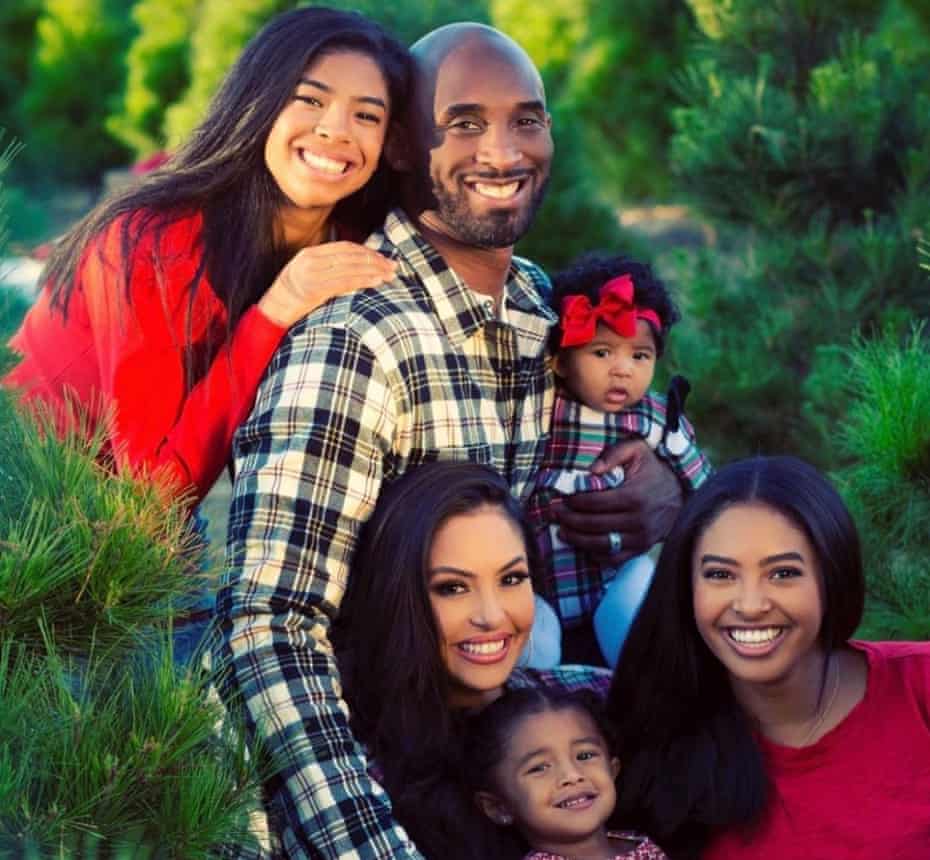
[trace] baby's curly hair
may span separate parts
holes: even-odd
[[[681,317],[664,282],[654,275],[650,265],[638,262],[621,255],[608,255],[600,253],[589,253],[580,257],[553,276],[553,292],[550,304],[555,313],[560,315],[562,302],[566,296],[575,294],[586,295],[593,305],[598,305],[600,288],[611,279],[624,275],[630,275],[634,284],[634,302],[637,307],[652,309],[658,316],[662,325],[662,331],[653,331],[658,356],[663,354],[666,336],[671,328]],[[557,323],[550,331],[549,347],[553,355],[559,351],[562,334],[561,325]]]

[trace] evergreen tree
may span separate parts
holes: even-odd
[[[17,328],[28,307],[26,299],[17,292],[3,285],[4,272],[0,263],[0,377],[12,366],[13,357],[6,345],[7,341]],[[15,141],[4,144],[4,132],[0,128],[0,168],[0,258],[2,258],[8,238],[7,192],[5,177],[14,158],[20,150],[22,145]]]
[[[35,39],[36,26],[42,7],[42,0],[20,0],[14,3],[7,3],[0,6],[0,79],[0,127],[5,128],[7,133],[19,138],[23,135],[20,100],[28,79],[31,54]]]
[[[189,84],[188,47],[201,0],[139,0],[131,12],[138,31],[126,55],[127,77],[120,111],[107,118],[106,128],[119,140],[132,149],[137,157],[144,157],[164,147],[163,126],[166,107],[180,98]]]
[[[183,672],[174,666],[166,627],[199,576],[197,548],[181,503],[167,504],[154,483],[116,475],[104,467],[101,440],[78,433],[60,438],[49,421],[25,415],[14,405],[10,392],[0,389],[0,714],[0,856],[208,858],[217,844],[247,840],[248,815],[257,805],[257,773],[246,752],[241,734],[224,724],[221,706],[207,695],[206,679],[193,669]]]
[[[191,37],[189,58],[190,82],[182,97],[165,110],[163,134],[167,148],[176,148],[202,120],[211,99],[225,75],[252,36],[275,14],[296,6],[295,0],[199,0],[199,13]]]
[[[168,504],[152,483],[116,476],[102,467],[101,438],[76,434],[60,438],[49,421],[33,419],[18,409],[9,390],[0,391],[0,856],[39,860],[46,858],[206,858],[216,856],[217,845],[252,843],[247,827],[250,813],[258,806],[259,771],[246,752],[243,735],[228,721],[199,671],[180,672],[174,665],[168,630],[174,612],[185,605],[199,573],[197,547],[181,503]],[[0,285],[0,375],[13,359],[5,343],[26,309],[26,301]],[[16,147],[9,144],[0,156],[0,252],[4,244],[3,178]]]
[[[851,398],[850,410],[839,426],[842,451],[853,461],[838,473],[841,489],[858,523],[862,537],[869,596],[866,615],[860,635],[870,639],[896,638],[910,640],[930,640],[930,372],[930,342],[927,327],[917,324],[903,340],[890,332],[872,341],[859,340],[847,353],[849,371],[846,382]]]
[[[684,104],[673,113],[672,162],[682,184],[701,211],[715,220],[721,244],[702,253],[678,256],[677,271],[686,312],[671,345],[673,359],[696,386],[688,411],[719,459],[755,452],[791,451],[829,468],[842,461],[835,432],[849,405],[842,379],[846,348],[855,332],[905,331],[911,319],[930,316],[930,291],[917,264],[916,237],[930,220],[930,63],[901,61],[915,47],[895,43],[882,4],[860,0],[824,4],[787,0],[765,5],[745,0],[694,0],[690,4],[704,35],[678,85]],[[897,6],[896,17],[910,14]]]
[[[419,0],[415,2],[387,4],[379,0],[330,0],[326,5],[345,10],[357,11],[377,21],[405,45],[410,45],[426,33],[446,24],[458,21],[490,22],[487,0]]]
[[[131,38],[130,0],[45,0],[37,25],[36,40],[27,88],[23,98],[25,157],[35,170],[41,169],[43,178],[55,177],[73,181],[95,180],[102,169],[123,162],[126,150],[104,131],[104,123],[123,87],[123,60],[125,48]]]

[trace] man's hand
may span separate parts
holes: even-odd
[[[683,501],[682,487],[670,468],[661,461],[642,439],[621,442],[605,451],[592,467],[592,474],[602,474],[619,465],[625,469],[625,480],[620,487],[596,492],[580,493],[565,497],[556,509],[562,538],[579,549],[617,564],[645,552],[667,535]],[[623,537],[620,552],[612,553],[609,536],[614,531]]]

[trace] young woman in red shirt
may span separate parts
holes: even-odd
[[[873,857],[924,860],[930,847],[930,643],[866,642],[850,640],[861,618],[865,594],[859,541],[854,523],[838,494],[814,468],[790,456],[745,460],[723,468],[687,501],[663,548],[649,594],[626,643],[609,695],[608,710],[620,744],[619,812],[623,823],[646,831],[673,857],[737,860],[776,857],[834,860]]]
[[[407,97],[411,66],[405,48],[362,15],[316,7],[278,15],[250,42],[222,85],[203,122],[173,159],[135,186],[98,206],[57,245],[44,273],[42,293],[10,344],[23,358],[5,380],[28,400],[48,404],[62,427],[84,426],[102,430],[114,467],[151,477],[195,504],[206,494],[228,460],[233,434],[250,410],[260,378],[288,327],[338,293],[376,286],[393,275],[394,264],[356,242],[380,225],[388,205],[389,170],[381,160],[382,148]]]

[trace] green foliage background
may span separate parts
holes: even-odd
[[[419,0],[391,5],[369,0],[330,0],[375,17],[408,43],[449,20],[495,23],[523,43],[543,72],[552,109],[557,154],[547,203],[519,251],[553,268],[594,247],[651,258],[675,288],[684,312],[662,367],[692,380],[688,413],[716,463],[755,453],[791,452],[810,459],[837,481],[861,529],[870,592],[863,636],[930,639],[930,64],[930,7],[922,0],[642,0]],[[217,719],[196,678],[178,679],[151,642],[184,596],[183,519],[134,485],[101,479],[93,448],[39,433],[0,398],[0,638],[0,854],[12,832],[31,834],[31,849],[57,837],[83,851],[82,839],[149,840],[141,811],[113,819],[97,801],[144,769],[154,789],[142,805],[171,820],[178,856],[201,856],[207,839],[236,838],[254,780],[233,734],[218,742],[209,729]],[[15,0],[0,7],[0,128],[26,144],[11,173],[9,148],[0,160],[0,251],[3,244],[3,199],[21,236],[36,216],[36,195],[66,182],[97,183],[105,170],[178,143],[195,127],[225,71],[253,32],[294,0]],[[703,248],[621,231],[617,208],[652,201],[689,203],[691,223],[713,239]],[[184,755],[214,755],[220,769],[173,796],[165,788]],[[0,343],[16,327],[28,302],[0,285]],[[54,772],[16,766],[28,761],[57,761],[70,774],[57,791]],[[30,736],[28,716],[38,710],[51,716]],[[87,744],[68,747],[78,715]],[[164,740],[173,727],[184,726],[179,748]],[[70,775],[87,771],[98,781],[77,786]]]

